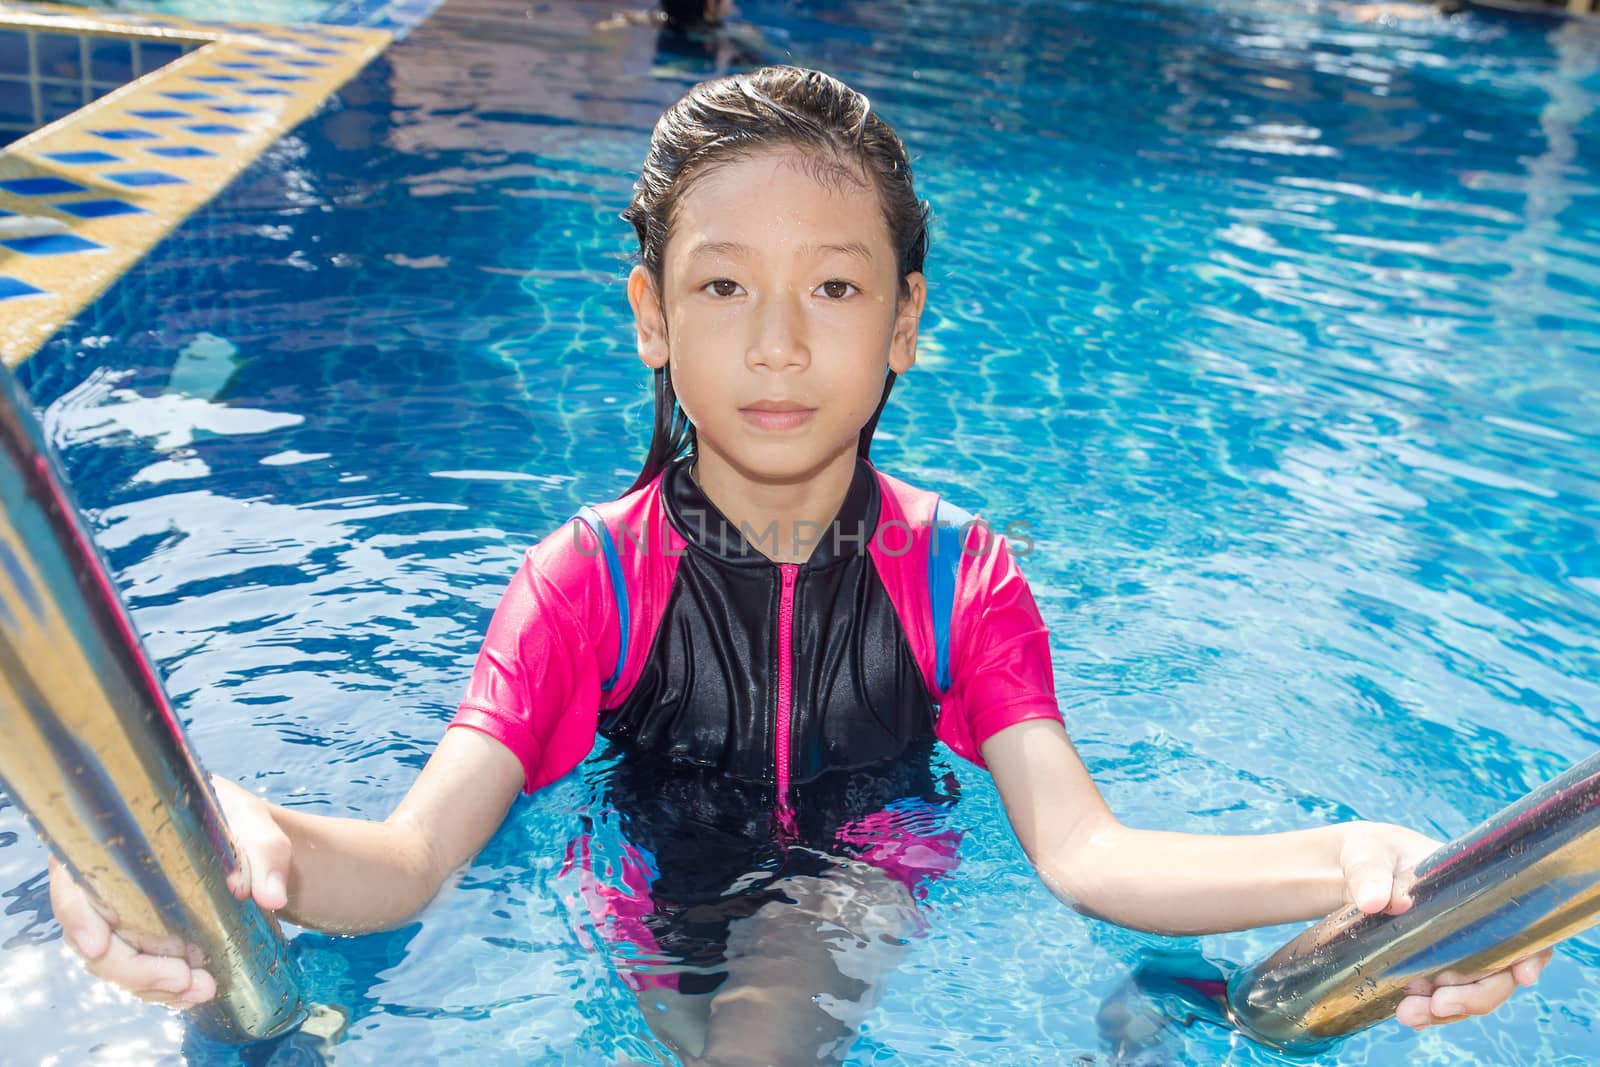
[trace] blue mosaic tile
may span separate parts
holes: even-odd
[[[35,45],[39,73],[42,77],[80,80],[83,76],[79,36],[75,33],[68,34],[47,32],[36,32]]]
[[[14,278],[0,274],[0,301],[30,296],[47,295],[46,291]]]
[[[273,49],[249,49],[242,53],[249,56],[267,58],[274,58],[282,55],[281,51]]]
[[[76,217],[88,219],[116,216],[148,213],[145,209],[121,200],[113,199],[92,200],[62,203],[53,206],[58,210]]]
[[[291,96],[294,94],[289,90],[278,88],[262,87],[264,88],[248,88],[241,90],[244,94],[254,96]]]
[[[246,104],[238,104],[236,105],[210,105],[209,109],[220,113],[232,115],[239,114],[250,114],[265,113],[267,109],[259,106]]]
[[[27,36],[23,31],[16,29],[0,28],[0,70],[18,73],[25,76],[29,69]]]
[[[119,84],[134,79],[133,42],[123,38],[93,36],[88,39],[91,80]]]
[[[205,136],[241,135],[247,132],[245,129],[235,126],[217,123],[218,124],[207,124],[191,125],[183,127],[188,131]]]
[[[120,129],[88,130],[94,136],[109,140],[121,141],[148,140],[160,139],[157,134],[145,130],[124,128]]]
[[[251,61],[227,61],[215,63],[219,68],[229,70],[258,70],[263,68],[263,64]]]
[[[139,73],[143,74],[172,62],[183,55],[185,51],[181,44],[143,40],[139,42]]]
[[[334,56],[342,55],[342,51],[338,49],[324,47],[308,46],[303,49],[309,53],[321,55]]]
[[[316,69],[325,68],[327,65],[324,61],[303,59],[285,59],[281,61],[286,65],[295,67],[309,69]]]
[[[209,84],[213,83],[218,84],[239,83],[242,79],[233,75],[218,75],[196,75],[190,76],[189,80]]]
[[[161,171],[134,171],[104,175],[107,179],[128,187],[145,187],[174,184],[185,184],[186,180]]]
[[[178,146],[163,146],[146,149],[151,154],[166,158],[186,158],[213,157],[216,153],[197,146],[180,145]]]
[[[130,110],[127,114],[147,120],[167,120],[192,117],[191,113],[175,110],[154,109],[156,110]]]
[[[47,235],[0,240],[0,246],[31,256],[48,256],[93,251],[103,251],[105,247],[97,243],[72,234],[52,234]]]
[[[58,85],[42,84],[40,88],[41,106],[41,117],[46,124],[70,114],[83,106],[86,102],[85,90],[81,84],[69,85]]]
[[[278,82],[303,82],[309,80],[306,75],[277,73],[269,73],[262,76],[268,80]]]
[[[74,151],[70,152],[44,153],[46,159],[71,165],[89,165],[116,162],[120,161],[120,157],[109,153],[98,151]]]
[[[0,121],[10,125],[23,125],[31,129],[35,121],[32,90],[30,82],[4,78],[0,78]]]
[[[40,196],[83,191],[85,187],[77,183],[54,177],[35,177],[0,181],[0,188],[18,196]]]
[[[209,92],[192,90],[188,91],[173,91],[161,92],[160,95],[169,99],[181,101],[201,101],[218,99],[217,95]]]

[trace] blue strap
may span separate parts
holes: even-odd
[[[928,581],[936,657],[936,683],[941,693],[947,693],[951,686],[950,649],[950,631],[959,570],[963,554],[963,532],[972,515],[940,498],[936,503],[934,536],[930,540]]]
[[[603,550],[618,614],[620,638],[617,661],[613,675],[601,685],[603,690],[611,689],[621,677],[625,666],[630,636],[630,615],[628,595],[616,546],[603,519],[594,508],[586,505],[580,508],[574,517],[581,521],[594,533]]]

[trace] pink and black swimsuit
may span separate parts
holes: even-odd
[[[1046,629],[1004,537],[860,460],[839,513],[804,564],[773,564],[709,502],[680,459],[643,489],[590,509],[530,550],[494,615],[465,697],[451,726],[477,729],[504,743],[523,763],[529,793],[573,770],[602,735],[613,747],[604,782],[630,842],[622,889],[596,890],[591,906],[607,912],[628,938],[690,965],[713,964],[729,919],[761,906],[765,886],[843,855],[875,864],[913,888],[953,864],[956,836],[939,814],[954,798],[954,778],[931,767],[936,740],[981,766],[982,741],[1006,726],[1029,719],[1058,719]]]

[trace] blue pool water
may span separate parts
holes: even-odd
[[[592,31],[614,3],[451,1],[176,232],[23,369],[117,578],[207,766],[309,811],[382,817],[402,794],[451,715],[492,608],[522,549],[587,502],[616,496],[636,472],[648,429],[646,374],[633,357],[622,287],[631,237],[618,219],[656,115],[692,81],[756,54],[825,67],[864,89],[909,143],[936,221],[922,359],[896,390],[873,454],[883,468],[1034,533],[1025,567],[1049,623],[1067,724],[1117,813],[1134,825],[1237,834],[1371,817],[1450,837],[1597,748],[1600,731],[1600,25],[1481,15],[1362,23],[1351,5],[1273,0],[1154,3],[749,0],[741,10],[762,41],[707,57],[659,49],[650,30]],[[601,1063],[660,1056],[609,963],[582,948],[582,910],[558,867],[582,812],[612,834],[581,773],[520,805],[453,895],[403,930],[345,941],[304,933],[294,943],[315,995],[352,1015],[337,1063]],[[959,764],[962,867],[929,892],[930,927],[889,983],[850,1062],[1109,1063],[1094,1017],[1142,958],[1186,944],[1121,932],[1065,912],[1032,877],[985,774]],[[0,1036],[8,1063],[305,1063],[317,1054],[289,1044],[247,1056],[199,1042],[161,1011],[121,999],[68,965],[44,895],[44,851],[10,807],[0,810]],[[1600,1045],[1600,936],[1564,946],[1540,984],[1494,1016],[1417,1036],[1390,1023],[1319,1057],[1336,1064],[1585,1064]],[[1199,1026],[1169,1037],[1170,1063],[1269,1064],[1283,1057]],[[1282,941],[1285,929],[1203,938],[1201,952],[1242,963]]]

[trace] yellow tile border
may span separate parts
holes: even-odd
[[[4,243],[17,240],[0,233],[0,274],[40,290],[39,294],[0,300],[0,359],[12,367],[22,362],[190,214],[205,204],[284,133],[308,117],[329,96],[387,47],[392,36],[384,31],[345,26],[250,24],[231,22],[225,27],[166,17],[154,18],[50,6],[0,6],[0,29],[26,29],[203,43],[197,49],[0,149],[0,182],[26,178],[60,178],[84,187],[80,192],[24,197],[0,188],[0,211],[58,220],[68,228],[59,232],[103,246],[97,250],[30,256]],[[142,209],[141,213],[82,219],[57,209],[59,205],[114,198]],[[165,173],[182,182],[129,188],[111,178],[131,171]],[[119,156],[119,163],[71,164],[48,158],[51,153],[101,151]],[[111,140],[93,131],[139,128],[160,134],[158,139]],[[166,159],[149,151],[151,147],[203,149],[213,155]],[[153,120],[128,115],[133,110],[181,112],[190,117]],[[213,100],[174,100],[163,93],[206,92]],[[246,114],[214,110],[242,105],[260,109]]]

